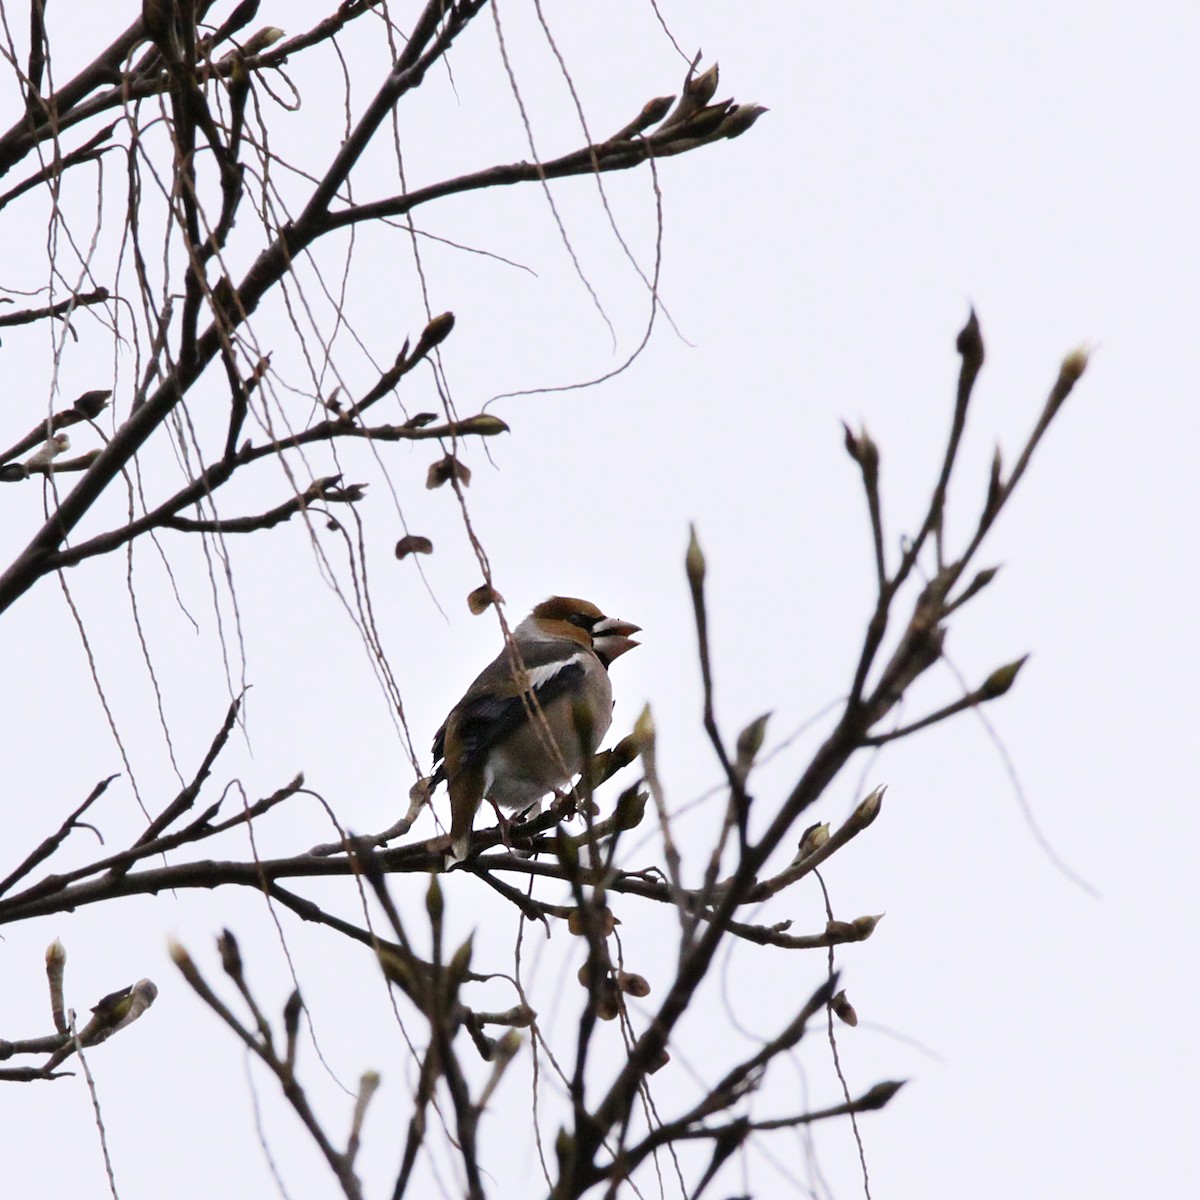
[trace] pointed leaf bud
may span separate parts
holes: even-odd
[[[989,585],[995,577],[1000,568],[998,566],[984,569],[978,572],[963,592],[953,603],[952,608],[958,608]]]
[[[993,671],[984,682],[980,689],[980,700],[989,700],[1002,696],[1010,690],[1019,672],[1030,655],[1026,654],[1020,658]]]
[[[857,935],[859,940],[865,940],[873,934],[878,922],[886,915],[882,913],[874,915],[866,915],[855,918],[851,924]]]
[[[849,1001],[843,988],[830,1000],[830,1007],[835,1015],[844,1023],[852,1027],[858,1026],[858,1017],[854,1008]]]
[[[647,792],[641,789],[639,785],[634,785],[620,794],[613,815],[614,823],[617,829],[624,831],[636,828],[643,820],[649,797]]]
[[[194,969],[194,965],[186,948],[173,938],[168,940],[168,954],[177,967],[183,970]]]
[[[650,706],[647,702],[635,723],[633,735],[637,741],[640,751],[644,751],[646,747],[654,745],[656,734],[655,724]]]
[[[854,811],[854,819],[859,825],[864,826],[868,825],[876,819],[881,806],[881,802],[886,790],[886,785],[881,785],[875,789],[857,805]]]
[[[991,465],[987,493],[985,503],[985,512],[990,513],[994,511],[1002,494],[1004,486],[1002,476],[1002,455],[998,445],[995,449]]]
[[[736,744],[736,770],[743,781],[746,777],[764,743],[767,724],[771,714],[768,712],[758,717],[744,728],[739,735]]]
[[[977,370],[984,360],[984,346],[980,328],[976,313],[972,307],[967,322],[957,336],[955,345],[958,352],[963,359],[964,363],[968,362]]]
[[[259,54],[281,39],[284,35],[284,31],[278,27],[270,26],[265,26],[250,36],[243,45],[242,52],[244,56],[249,57]]]
[[[94,419],[106,406],[112,394],[112,390],[93,390],[83,394],[73,404],[73,409],[83,419]]]
[[[798,853],[798,858],[804,858],[823,846],[828,842],[829,838],[830,827],[828,823],[815,823],[806,829],[799,844]]]
[[[125,1028],[139,1018],[153,1003],[157,997],[158,988],[150,979],[141,979],[132,986],[127,999],[110,1030],[112,1032]]]
[[[294,1063],[295,1059],[296,1040],[299,1027],[300,1017],[304,1007],[302,999],[298,988],[294,988],[285,1003],[283,1010],[283,1020],[286,1042],[285,1058],[288,1063]]]
[[[701,107],[709,104],[716,92],[719,82],[719,65],[715,62],[711,67],[699,75],[694,76],[687,81],[685,88],[686,93]]]
[[[426,895],[426,910],[432,924],[437,925],[441,922],[444,912],[444,900],[437,875],[430,875],[430,880]]]
[[[491,414],[478,414],[456,422],[455,431],[460,435],[490,436],[511,431],[510,427],[501,419]]]
[[[1090,358],[1091,348],[1085,345],[1081,345],[1064,357],[1060,369],[1061,376],[1072,385],[1077,382],[1087,368]]]
[[[421,335],[413,356],[415,358],[423,356],[446,339],[453,330],[455,323],[455,318],[452,312],[447,311],[433,318],[427,325]]]
[[[628,140],[662,120],[670,111],[675,101],[675,96],[661,96],[648,101],[642,108],[637,117],[614,135],[612,141]]]
[[[859,1111],[874,1110],[884,1107],[904,1085],[906,1081],[884,1081],[873,1086],[856,1102],[855,1106]]]
[[[243,964],[238,941],[227,927],[217,939],[217,946],[225,973],[235,980],[240,979],[243,974]]]
[[[466,938],[466,939],[456,950],[450,961],[447,974],[456,983],[464,979],[469,972],[473,953],[473,933]]]
[[[706,568],[705,558],[698,541],[694,524],[689,526],[690,536],[685,561],[686,570],[689,581],[693,589],[697,589],[701,587],[705,578]]]
[[[731,109],[720,123],[717,130],[717,136],[729,139],[739,137],[745,132],[763,115],[769,111],[766,107],[756,104],[738,104]]]

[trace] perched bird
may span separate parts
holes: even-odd
[[[606,616],[593,604],[577,598],[555,596],[538,605],[512,632],[523,670],[514,670],[514,655],[508,646],[478,675],[436,734],[432,748],[436,768],[429,784],[447,782],[451,811],[451,860],[465,859],[475,815],[485,797],[496,806],[520,811],[569,784],[610,727],[613,702],[608,668],[617,657],[639,644],[630,636],[641,627]]]

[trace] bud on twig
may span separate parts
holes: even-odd
[[[283,1018],[286,1042],[285,1055],[285,1063],[290,1073],[295,1063],[300,1015],[304,1008],[299,989],[295,987],[285,1003],[283,1011]]]
[[[874,915],[866,915],[855,918],[851,923],[858,936],[858,940],[865,940],[872,935],[878,922],[886,915],[882,913]]]
[[[1002,471],[1002,457],[999,445],[995,449],[991,466],[987,494],[985,502],[985,512],[990,514],[995,510],[1003,490]]]
[[[1072,385],[1077,382],[1087,368],[1090,359],[1091,349],[1085,345],[1081,345],[1064,357],[1060,369],[1060,374]]]
[[[905,1084],[906,1081],[885,1081],[872,1086],[853,1106],[859,1111],[877,1110],[885,1106]]]
[[[53,459],[70,448],[70,439],[66,433],[57,433],[44,441],[39,449],[25,459],[22,464],[27,472],[44,470],[50,465]]]
[[[879,813],[883,796],[886,791],[886,785],[881,785],[875,789],[857,805],[854,811],[854,818],[859,825],[864,827],[872,823]]]
[[[440,925],[444,912],[444,900],[437,876],[435,873],[430,878],[426,896],[426,910],[432,924],[435,928]]]
[[[181,943],[172,938],[168,942],[168,953],[175,965],[185,972],[194,971],[194,965],[189,953]]]
[[[466,938],[466,939],[456,950],[449,963],[447,973],[449,977],[456,985],[468,976],[473,953],[473,933]]]
[[[453,330],[455,323],[455,318],[452,312],[447,311],[433,318],[427,325],[421,335],[414,353],[414,357],[422,357],[430,350],[443,342]]]
[[[647,792],[641,790],[640,785],[635,785],[622,792],[618,799],[613,815],[615,828],[622,831],[630,830],[638,826],[643,819],[649,797]]]
[[[844,989],[836,994],[830,1002],[830,1007],[835,1015],[844,1023],[852,1027],[858,1026],[858,1017],[854,1008],[849,1002]]]
[[[797,857],[803,859],[827,843],[829,839],[830,827],[828,823],[815,823],[806,829],[799,844]]]
[[[458,421],[455,426],[456,432],[461,435],[491,436],[510,431],[510,427],[502,419],[490,414],[477,414]]]
[[[83,419],[94,419],[106,407],[108,401],[112,394],[112,390],[92,390],[81,395],[73,404],[73,409]]]
[[[980,689],[980,700],[989,700],[1002,696],[1010,690],[1019,672],[1030,655],[1026,654],[1020,658],[993,671],[984,682]]]
[[[257,55],[281,39],[284,35],[284,31],[278,27],[270,26],[265,26],[250,36],[242,46],[242,54],[247,57]]]
[[[241,979],[243,975],[243,964],[238,943],[232,932],[226,927],[216,941],[223,968],[228,976],[236,981]]]
[[[65,948],[59,939],[55,938],[46,949],[45,958],[46,969],[51,1001],[52,1017],[58,1033],[68,1033],[69,1027],[65,1013],[63,985],[66,957]]]
[[[634,727],[633,736],[637,741],[639,752],[643,754],[653,754],[656,740],[656,729],[650,706],[647,702],[639,716]]]
[[[764,114],[769,111],[765,106],[754,104],[736,104],[727,114],[720,123],[716,132],[719,137],[730,139],[738,137],[745,132]]]
[[[767,723],[771,714],[766,712],[746,726],[739,734],[736,745],[736,759],[735,770],[740,780],[744,782],[764,742]]]
[[[705,558],[698,541],[694,524],[689,526],[690,536],[685,559],[686,572],[690,583],[693,590],[698,590],[702,585],[705,577],[706,569]]]
[[[373,1070],[367,1070],[360,1078],[345,1155],[347,1163],[352,1164],[356,1156],[361,1137],[361,1132],[367,1109],[375,1093],[379,1088],[381,1080],[379,1073]]]

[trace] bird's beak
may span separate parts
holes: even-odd
[[[629,635],[641,631],[641,627],[629,622],[613,618],[604,618],[593,627],[593,641],[595,652],[606,666],[621,655],[641,644]]]

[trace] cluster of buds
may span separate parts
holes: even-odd
[[[603,1021],[613,1021],[624,1009],[624,996],[629,995],[638,998],[645,998],[651,991],[648,981],[641,975],[621,970],[604,964],[595,975],[596,1015]],[[592,962],[588,961],[581,966],[577,974],[578,982],[585,988],[592,989],[594,975]]]
[[[626,995],[642,1000],[651,993],[650,985],[644,976],[615,967],[607,953],[606,940],[619,922],[610,909],[604,906],[589,906],[573,909],[568,918],[568,929],[571,935],[588,938],[594,954],[578,969],[577,978],[580,985],[587,989],[594,1000],[596,1016],[601,1020],[612,1021],[624,1012]]]

